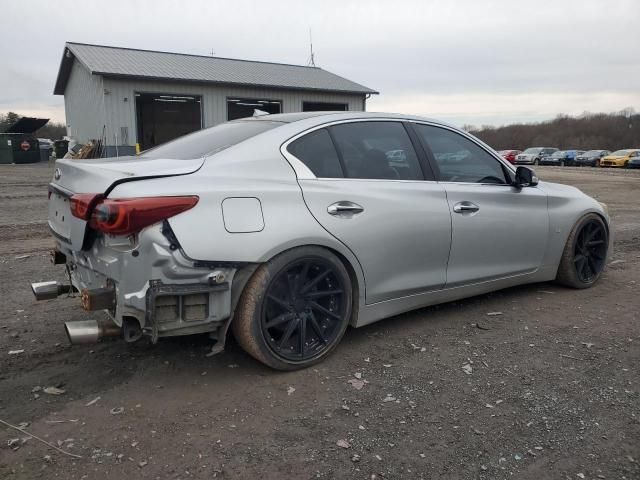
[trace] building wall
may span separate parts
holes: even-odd
[[[71,73],[64,94],[67,133],[82,143],[105,136],[106,155],[110,156],[134,154],[137,137],[135,102],[135,92],[195,95],[202,97],[202,124],[204,128],[227,121],[227,97],[268,99],[282,101],[282,113],[301,112],[303,101],[346,103],[350,111],[360,111],[365,109],[365,96],[361,94],[346,94],[264,88],[253,88],[150,81],[113,79],[91,74],[77,59],[73,64]]]
[[[105,123],[105,113],[103,99],[102,77],[93,75],[79,62],[74,61],[65,92],[64,98],[67,134],[77,139],[80,143],[84,143],[91,139],[99,139],[102,135],[102,127]]]
[[[115,135],[118,134],[119,154],[130,153],[135,146],[137,134],[135,104],[135,92],[195,95],[202,96],[203,127],[209,127],[227,121],[226,97],[239,97],[278,100],[282,101],[282,113],[301,112],[303,101],[329,102],[347,103],[349,111],[361,111],[365,108],[364,95],[342,94],[334,94],[317,92],[260,88],[252,88],[163,82],[135,81],[104,78],[105,102],[107,141],[107,145],[115,145]],[[128,142],[122,143],[122,127],[127,129]],[[110,147],[109,155],[116,153]]]

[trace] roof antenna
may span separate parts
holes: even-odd
[[[215,56],[215,52],[213,48],[212,48],[210,52],[209,53],[210,56]]]
[[[310,46],[310,56],[308,60],[307,65],[311,67],[316,67],[315,60],[314,52],[313,50],[312,35],[311,28],[309,28]]]

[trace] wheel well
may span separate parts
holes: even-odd
[[[355,326],[358,317],[359,305],[359,291],[360,287],[356,273],[354,268],[346,257],[339,252],[329,247],[320,247],[324,248],[337,256],[346,269],[349,275],[352,286],[352,313],[350,321],[350,326]]]
[[[350,326],[355,326],[358,317],[360,288],[355,269],[349,260],[341,253],[333,248],[322,245],[311,244],[297,246],[290,249],[281,251],[273,255],[268,261],[277,256],[289,250],[302,247],[315,247],[322,248],[330,252],[336,256],[347,270],[352,286],[352,313],[350,321]],[[252,264],[237,273],[232,286],[231,313],[229,319],[223,328],[221,335],[225,341],[230,329],[229,327],[233,320],[240,297],[246,286],[249,280],[254,274],[260,264]]]

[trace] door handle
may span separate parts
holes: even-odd
[[[480,207],[476,205],[471,202],[465,201],[457,203],[453,208],[454,213],[471,213],[479,211]]]
[[[364,211],[363,207],[355,203],[347,201],[341,201],[333,204],[327,207],[327,212],[332,215],[337,216],[345,214],[351,214],[351,215],[360,213]]]

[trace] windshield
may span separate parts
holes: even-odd
[[[631,154],[631,150],[619,150],[609,154],[612,156],[627,156],[630,152]]]
[[[528,148],[522,153],[527,154],[534,154],[538,153],[542,151],[542,148]]]
[[[591,150],[584,153],[583,156],[588,157],[599,157],[601,152],[602,151],[596,150]]]
[[[558,152],[554,152],[551,156],[553,158],[561,158],[565,156],[565,152],[561,151],[556,151]]]
[[[282,125],[280,122],[261,120],[244,120],[224,123],[213,127],[197,131],[143,152],[139,156],[143,158],[162,158],[183,160],[201,158],[220,151],[237,144],[261,133]]]

